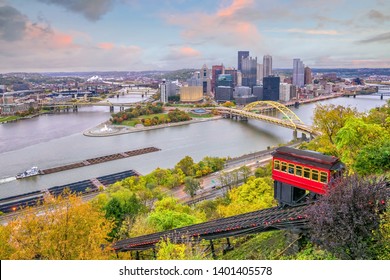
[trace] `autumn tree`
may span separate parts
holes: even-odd
[[[175,165],[175,169],[181,169],[183,173],[187,176],[194,176],[195,174],[194,166],[194,162],[192,158],[190,156],[186,156]]]
[[[327,194],[323,195],[313,206],[309,207],[306,213],[308,217],[310,230],[311,240],[341,259],[373,259],[377,258],[374,251],[372,250],[373,246],[383,238],[380,235],[376,236],[372,235],[380,228],[381,216],[386,206],[386,197],[388,190],[385,179],[370,178],[370,177],[361,178],[355,175],[344,178],[339,181],[328,190]]]
[[[61,260],[104,259],[108,258],[110,254],[108,250],[104,249],[109,244],[107,240],[108,234],[112,228],[112,223],[104,217],[104,213],[92,206],[92,204],[83,202],[80,197],[73,195],[68,195],[65,197],[49,198],[39,207],[39,216],[36,209],[29,209],[20,213],[17,219],[12,221],[6,225],[0,227],[1,259],[38,259]]]

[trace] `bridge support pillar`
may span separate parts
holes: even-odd
[[[73,112],[77,112],[78,111],[78,107],[79,106],[75,105],[73,107]]]
[[[114,112],[114,106],[110,106],[110,112]]]
[[[224,247],[223,251],[223,255],[224,255],[228,252],[234,249],[233,248],[233,247],[230,242],[229,238],[226,238],[227,243]]]
[[[216,259],[217,257],[215,253],[214,245],[212,240],[210,238],[210,246],[213,259]]]
[[[356,98],[356,94],[352,96],[354,97],[352,98]]]
[[[380,97],[381,100],[383,100],[383,92]]]
[[[295,130],[293,132],[293,140],[296,141],[298,137],[298,132],[299,131]]]
[[[122,106],[120,106],[120,111],[124,111],[124,107]]]
[[[307,139],[307,135],[304,133],[302,133],[302,141],[306,141]],[[311,140],[311,135],[310,138]]]

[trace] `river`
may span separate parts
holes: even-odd
[[[108,108],[100,107],[80,108],[77,114],[73,112],[45,115],[26,120],[0,125],[0,198],[16,195],[82,180],[127,170],[133,169],[143,174],[148,173],[158,167],[170,168],[183,157],[188,155],[199,161],[205,156],[233,157],[265,149],[269,146],[285,143],[292,139],[293,134],[291,130],[259,121],[253,120],[242,122],[225,119],[135,133],[121,135],[110,137],[87,137],[82,134],[83,131],[107,120],[110,116]],[[17,180],[12,176],[33,166],[37,166],[42,169],[80,161],[84,159],[141,148],[154,145],[162,150],[157,152],[46,175]],[[380,100],[379,96],[359,96],[355,98],[346,98],[342,97],[321,102],[323,104],[331,104],[356,107],[360,111],[365,111],[385,104],[386,100]],[[307,124],[311,124],[313,112],[316,104],[312,103],[291,109]],[[131,97],[121,96],[118,102],[131,100],[137,101],[140,97]]]

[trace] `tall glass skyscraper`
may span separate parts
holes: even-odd
[[[293,77],[292,84],[297,86],[298,87],[303,87],[304,85],[304,65],[302,61],[300,59],[296,58],[297,59],[293,59]]]
[[[249,57],[249,51],[238,51],[238,62],[237,67],[238,71],[241,71],[242,69],[242,59],[245,58]]]
[[[272,75],[272,56],[270,55],[264,55],[263,60],[263,77],[267,77]]]

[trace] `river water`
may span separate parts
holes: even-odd
[[[170,168],[183,157],[188,155],[199,161],[205,156],[233,157],[265,149],[269,146],[285,143],[292,139],[293,134],[291,130],[259,121],[253,120],[242,122],[226,119],[127,134],[110,137],[85,137],[82,132],[107,120],[110,116],[109,109],[104,107],[80,108],[77,113],[70,112],[42,116],[17,122],[0,125],[0,198],[16,195],[83,180],[131,169],[145,174],[158,167]],[[37,166],[41,169],[72,163],[86,159],[141,148],[154,145],[162,150],[157,152],[99,164],[42,176],[37,176],[21,180],[17,180],[12,176],[33,166]],[[378,96],[359,96],[355,98],[338,98],[320,102],[324,104],[332,104],[355,107],[360,111],[366,111],[372,108],[385,104],[387,97],[382,101]],[[307,124],[311,124],[313,112],[316,104],[312,103],[291,109]],[[120,102],[139,101],[139,97],[130,97],[122,96],[116,101]]]

